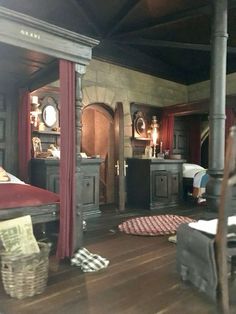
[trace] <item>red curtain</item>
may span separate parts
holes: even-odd
[[[191,125],[191,127],[189,129],[189,138],[191,142],[189,144],[189,161],[192,163],[199,164],[200,166],[201,162],[201,127],[200,129],[201,124],[201,120],[200,116],[197,115],[195,116],[190,117],[189,121],[189,125]]]
[[[29,182],[29,164],[31,157],[31,135],[30,112],[30,95],[29,91],[25,90],[21,90],[20,93],[20,100],[18,118],[18,160],[19,174],[18,174],[20,179],[26,182]]]
[[[161,138],[160,136],[163,146],[163,150],[169,150],[171,155],[173,150],[173,146],[174,128],[174,115],[170,113],[171,114],[168,114],[164,113],[162,118],[161,133]]]
[[[60,80],[60,117],[61,139],[61,144],[60,149],[61,153],[60,166],[60,226],[57,253],[58,258],[71,257],[73,253],[74,243],[73,241],[75,205],[75,163],[76,159],[75,152],[75,68],[74,63],[64,60],[60,60],[59,70]]]
[[[227,107],[226,105],[226,113],[225,130],[225,138],[227,139],[229,132],[230,127],[234,125],[235,123],[235,115],[234,111],[232,107]]]

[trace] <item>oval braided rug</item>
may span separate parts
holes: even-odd
[[[151,236],[162,235],[175,234],[177,229],[181,223],[189,223],[195,221],[195,220],[188,217],[175,215],[155,215],[153,216],[146,216],[133,218],[126,221],[118,225],[119,230],[128,234],[139,235],[146,235]]]

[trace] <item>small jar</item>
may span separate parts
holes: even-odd
[[[43,122],[40,122],[38,128],[39,131],[44,131],[45,130],[45,126]]]

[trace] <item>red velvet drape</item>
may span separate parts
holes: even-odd
[[[64,60],[60,60],[59,70],[60,80],[60,117],[61,139],[61,144],[60,149],[61,153],[60,166],[60,226],[57,252],[57,256],[60,258],[68,257],[72,256],[74,244],[73,239],[74,228],[73,228],[75,209],[75,159],[76,161],[75,152],[75,68],[74,63]]]
[[[225,139],[227,139],[229,132],[230,127],[234,125],[235,123],[235,116],[234,109],[231,107],[227,107],[226,105],[226,112],[225,129]]]
[[[25,90],[21,90],[20,93],[20,100],[18,116],[18,163],[19,173],[18,175],[20,179],[26,182],[29,182],[29,164],[31,157],[31,135],[30,112],[30,95],[29,91]]]
[[[168,114],[164,113],[162,119],[161,131],[161,135],[160,137],[163,144],[163,150],[169,150],[171,155],[173,150],[173,146],[174,130],[174,115],[171,113]]]
[[[199,164],[200,166],[201,162],[201,127],[200,129],[201,124],[201,120],[200,116],[196,115],[189,118],[189,125],[191,125],[191,127],[189,129],[189,137],[191,142],[189,144],[189,161],[192,163]]]

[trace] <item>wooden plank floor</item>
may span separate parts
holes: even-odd
[[[79,268],[70,266],[69,262],[64,261],[58,265],[53,256],[51,257],[49,279],[46,291],[40,295],[22,300],[13,299],[7,296],[1,284],[0,288],[0,314],[6,314],[35,313],[46,314],[128,314],[194,314],[217,313],[217,307],[213,302],[190,285],[184,284],[180,279],[176,271],[176,245],[167,241],[167,236],[150,237],[126,235],[117,231],[117,225],[129,217],[136,215],[148,215],[147,211],[133,211],[122,215],[108,210],[100,217],[87,220],[88,229],[85,233],[85,247],[93,253],[96,253],[110,260],[110,264],[107,269],[94,273],[83,273]],[[202,218],[208,214],[201,207],[188,209],[182,206],[181,210],[171,210],[172,213]],[[236,313],[236,307],[232,305],[232,313]]]

